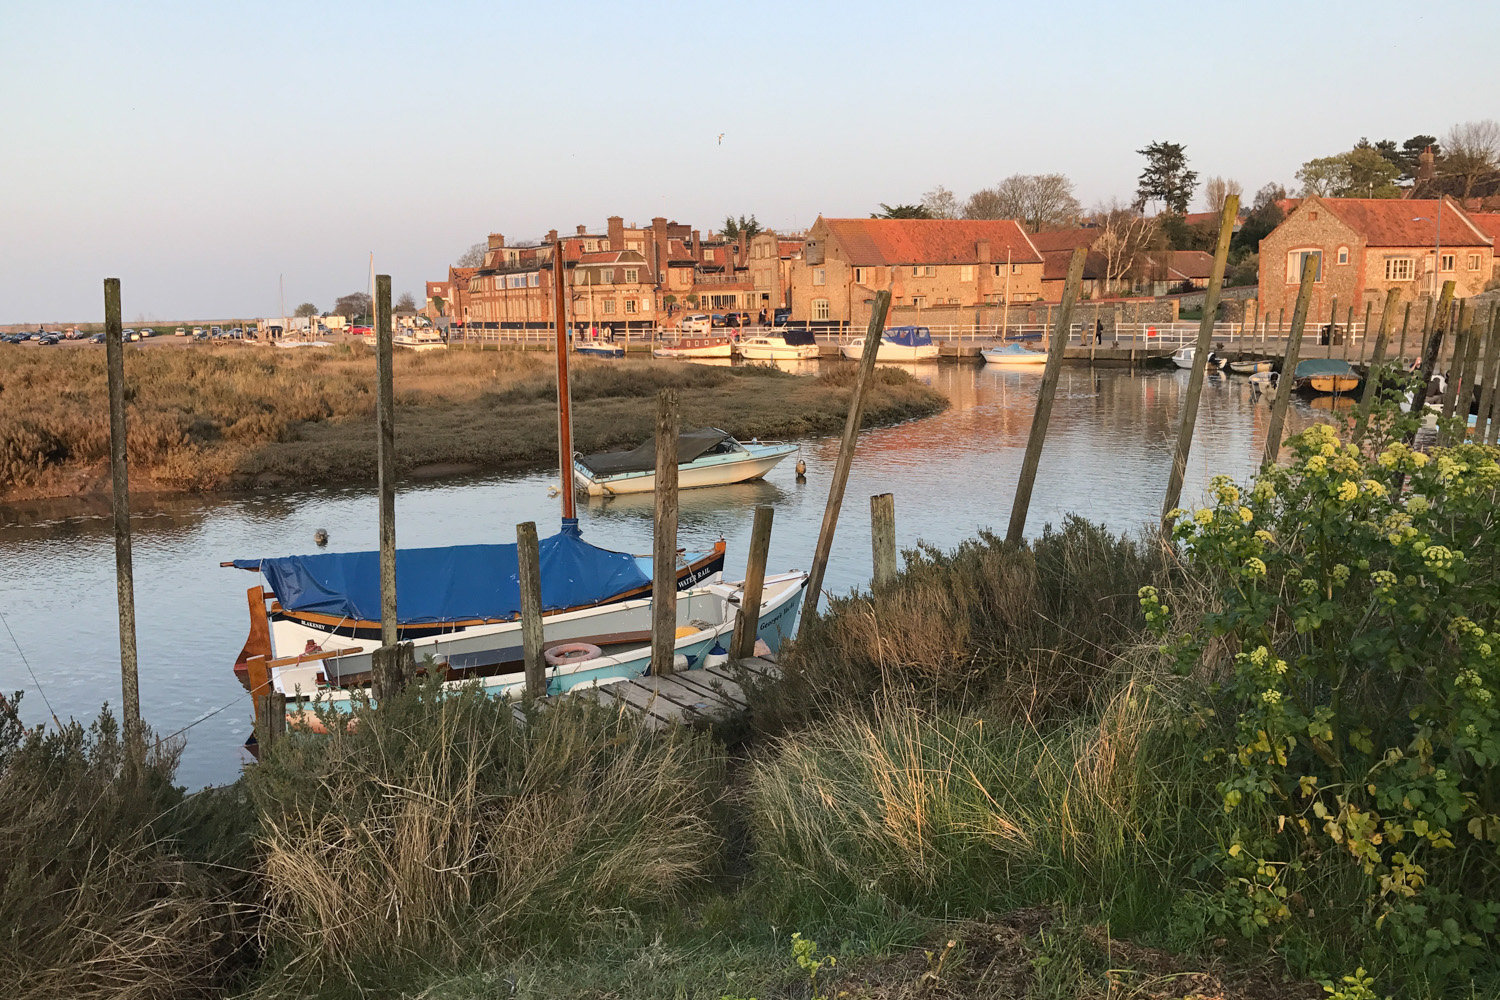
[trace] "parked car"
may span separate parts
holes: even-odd
[[[773,311],[772,325],[778,327],[785,326],[790,320],[791,309],[787,308],[778,308]]]
[[[143,328],[138,332],[142,338],[147,338],[155,335],[154,329],[150,328]]]
[[[187,336],[188,330],[184,327],[177,327],[174,332],[175,336],[183,337]]]
[[[55,333],[47,333],[39,338],[38,342],[39,346],[53,346],[59,343],[60,339],[59,335]]]
[[[103,344],[106,340],[106,335],[102,332],[93,334],[87,341],[91,344]]]
[[[712,320],[708,314],[692,314],[682,318],[679,326],[682,333],[705,334],[711,332]]]
[[[218,337],[222,335],[223,331],[219,326],[212,326],[210,329],[210,334],[214,337]]]
[[[210,339],[208,333],[200,328],[194,330],[191,339],[198,341],[206,340]]]

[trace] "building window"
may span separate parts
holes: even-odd
[[[974,265],[962,265],[960,271],[960,280],[963,282],[970,282],[974,280]]]
[[[999,277],[1004,275],[1004,265],[994,264],[996,265],[992,265],[992,272],[994,276]]]
[[[615,311],[615,306],[616,304],[614,299],[606,299],[602,301],[602,312],[605,314],[613,314]]]
[[[637,313],[638,304],[637,300],[633,299],[628,299],[624,300],[625,310],[627,314]]]
[[[539,287],[539,273],[534,272],[527,275],[527,283],[529,287]]]
[[[813,284],[819,286],[826,284],[826,268],[819,267],[813,269]]]
[[[864,285],[869,283],[869,275],[870,269],[863,267],[856,267],[854,270],[854,280],[856,284]]]
[[[1017,263],[1012,263],[1011,268],[1011,274],[1019,274],[1021,269],[1021,265]]]
[[[600,280],[602,284],[612,284],[614,281],[614,269],[607,268],[602,270]]]
[[[1468,269],[1471,271],[1479,271],[1481,267],[1481,254],[1468,254]]]
[[[926,305],[926,297],[918,295],[919,296],[913,296],[912,303],[916,308],[921,309]]]
[[[624,282],[630,284],[638,283],[638,269],[632,268],[628,268],[624,270]]]
[[[643,298],[641,301],[641,312],[650,312],[652,309],[652,300],[648,298]]]
[[[594,240],[586,240],[584,244],[586,252],[596,252],[598,249],[598,241]]]
[[[1346,265],[1349,261],[1349,249],[1345,246],[1340,246],[1337,251],[1337,263],[1340,265]]]
[[[830,316],[829,300],[822,298],[812,300],[812,318],[815,320],[828,320]]]
[[[1299,284],[1308,257],[1316,257],[1317,263],[1315,281],[1322,282],[1322,250],[1301,249],[1289,251],[1287,259],[1286,284]]]
[[[929,265],[923,266],[912,266],[912,276],[916,277],[920,276],[931,277],[935,275],[935,266]]]
[[[1389,281],[1409,281],[1414,279],[1415,271],[1413,258],[1407,257],[1392,257],[1385,260],[1385,279]]]
[[[1446,253],[1441,255],[1441,270],[1444,272],[1450,272],[1454,271],[1456,264],[1456,254]]]

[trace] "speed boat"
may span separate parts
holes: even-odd
[[[888,327],[883,333],[877,353],[878,360],[895,361],[914,361],[937,359],[939,352],[938,346],[933,342],[928,328],[915,326]],[[859,360],[863,354],[865,337],[861,336],[840,348],[841,353],[846,359]]]
[[[814,359],[819,357],[820,350],[811,331],[785,329],[780,333],[751,337],[740,341],[739,348],[740,357],[751,360],[781,360]]]
[[[605,341],[581,341],[575,341],[574,348],[574,353],[583,356],[610,359],[620,359],[625,357],[625,347]]]
[[[722,485],[752,481],[763,477],[782,460],[799,451],[799,445],[780,442],[739,442],[726,432],[715,427],[682,432],[678,444],[678,484],[680,489]],[[593,496],[604,496],[653,492],[655,488],[655,440],[649,440],[633,450],[574,457],[574,478],[577,490]]]
[[[980,352],[984,363],[1005,366],[1025,366],[1044,365],[1048,357],[1046,352],[1034,351],[1026,348],[1019,343],[1009,343],[1002,347],[985,348]]]

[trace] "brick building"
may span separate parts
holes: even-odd
[[[802,254],[788,262],[791,318],[797,322],[859,322],[866,318],[876,289],[891,289],[893,310],[920,310],[933,307],[970,308],[1004,303],[1040,300],[1042,291],[1043,259],[1021,226],[1013,220],[824,219],[820,216],[808,232]]]
[[[631,249],[585,253],[570,265],[569,288],[571,296],[570,319],[574,325],[608,327],[615,330],[654,325],[656,309],[656,285],[652,268],[643,251]]]
[[[1494,241],[1451,200],[1308,198],[1301,200],[1259,247],[1259,302],[1264,315],[1292,315],[1305,259],[1311,254],[1320,260],[1311,308],[1315,320],[1327,316],[1337,296],[1341,321],[1347,307],[1353,307],[1357,318],[1371,302],[1378,312],[1389,288],[1399,289],[1403,302],[1415,302],[1439,289],[1442,281],[1455,280],[1459,298],[1478,294],[1494,274]]]

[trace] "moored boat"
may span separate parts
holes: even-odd
[[[984,363],[1005,366],[1022,366],[1045,365],[1048,353],[1027,349],[1019,343],[1009,343],[1002,347],[985,348],[980,352]]]
[[[732,484],[760,479],[781,461],[800,450],[794,443],[752,441],[744,445],[725,432],[715,427],[682,432],[678,445],[678,483],[680,489]],[[649,440],[633,450],[574,457],[574,479],[578,490],[593,496],[604,496],[652,492],[655,488],[655,440]]]
[[[1229,370],[1235,373],[1249,375],[1264,372],[1269,372],[1273,370],[1275,362],[1269,359],[1249,359],[1229,362]]]
[[[733,348],[733,340],[726,336],[690,336],[680,337],[673,341],[660,341],[653,349],[653,356],[657,358],[679,358],[683,359],[700,358],[728,358],[732,356]]]
[[[625,357],[625,347],[604,341],[576,341],[573,349],[576,354],[583,356],[610,359],[620,359]]]
[[[781,360],[810,359],[819,357],[819,348],[811,331],[785,329],[779,333],[750,337],[740,341],[739,350],[741,357],[751,360]]]
[[[877,353],[878,360],[893,361],[913,361],[937,359],[939,352],[938,346],[933,342],[928,328],[915,326],[888,327],[883,333]],[[843,357],[854,360],[862,359],[865,337],[861,336],[839,349]]]
[[[1178,368],[1189,369],[1193,367],[1196,351],[1196,346],[1187,346],[1181,348],[1170,358]],[[1214,371],[1222,370],[1225,366],[1225,360],[1211,351],[1206,358],[1205,370]]]
[[[1356,371],[1347,361],[1332,358],[1320,359],[1315,358],[1299,361],[1296,368],[1294,386],[1300,390],[1326,394],[1352,392],[1358,388],[1362,380]]]

